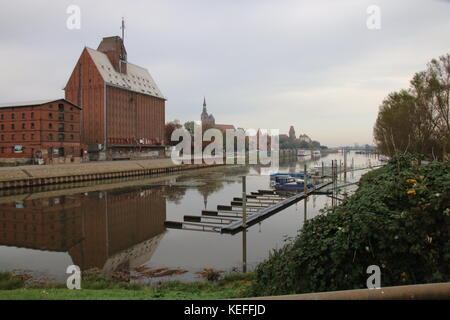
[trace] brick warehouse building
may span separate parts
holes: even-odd
[[[72,73],[64,90],[66,99],[82,107],[83,111],[82,117],[81,140],[88,145],[91,159],[118,159],[156,157],[164,154],[165,99],[147,69],[132,64],[127,61],[127,54],[121,37],[115,36],[103,38],[97,50],[85,47]]]
[[[81,159],[83,152],[80,142],[80,124],[81,108],[64,99],[48,100],[14,103],[10,103],[0,104],[0,162],[17,162],[21,163],[34,162],[35,160],[42,159],[44,163],[54,163],[77,162]]]

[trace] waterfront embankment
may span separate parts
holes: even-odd
[[[42,166],[38,165],[10,167],[0,168],[0,189],[15,188],[65,183],[116,178],[167,173],[216,166],[218,165],[198,164],[188,164],[180,165],[176,164],[170,159],[152,159],[150,160],[108,161],[91,162],[78,164],[59,164]]]

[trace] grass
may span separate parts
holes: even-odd
[[[254,273],[244,274],[231,274],[216,282],[202,282],[184,283],[177,281],[167,282],[155,287],[148,286],[95,276],[90,276],[81,282],[82,290],[68,290],[63,283],[43,283],[26,281],[22,277],[8,273],[0,273],[0,300],[187,300],[196,299],[201,300],[237,298],[246,296],[248,287],[250,286],[254,278]]]

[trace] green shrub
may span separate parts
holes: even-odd
[[[12,290],[21,288],[25,286],[25,280],[22,278],[11,273],[7,272],[0,272],[0,290]]]
[[[355,193],[335,209],[324,209],[324,214],[306,222],[296,239],[281,249],[273,252],[268,259],[259,265],[256,270],[256,279],[250,291],[251,295],[272,295],[365,288],[368,275],[366,271],[369,265],[378,265],[381,269],[381,286],[450,281],[450,162],[433,162],[419,167],[411,156],[402,156],[394,159],[384,167],[370,172],[361,179],[361,186]]]

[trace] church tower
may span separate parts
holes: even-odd
[[[212,114],[208,114],[206,106],[206,99],[204,96],[203,109],[203,110],[201,114],[201,119],[202,125],[214,125],[215,123],[215,119],[213,115]]]

